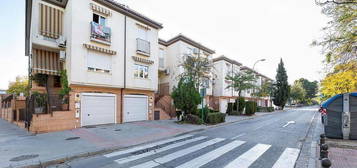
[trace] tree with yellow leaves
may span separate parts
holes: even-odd
[[[347,70],[349,71],[343,71],[336,73],[331,74],[326,76],[326,77],[321,83],[321,93],[326,97],[331,97],[337,94],[346,93],[354,91],[357,91],[357,74],[356,72],[352,70]]]

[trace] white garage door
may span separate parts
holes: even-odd
[[[81,109],[82,117],[81,122],[82,120],[82,126],[93,125],[116,123],[116,97],[114,94],[110,94],[84,93],[81,98]]]
[[[126,122],[139,121],[148,120],[148,98],[147,96],[137,95],[125,95],[124,98],[124,112],[123,114],[124,120],[122,121]]]
[[[219,105],[220,109],[221,114],[222,113],[226,113],[226,112],[228,105],[228,100],[226,99],[220,99]]]

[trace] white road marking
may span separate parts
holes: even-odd
[[[245,135],[247,134],[245,133],[241,133],[243,134],[240,134],[236,136],[231,138],[233,140]]]
[[[195,138],[180,142],[172,144],[156,150],[154,150],[140,154],[136,155],[133,155],[126,157],[115,160],[118,164],[122,164],[125,163],[139,159],[162,152],[178,147],[189,143],[201,140],[207,138],[207,137],[202,136],[200,137]]]
[[[295,148],[286,148],[279,158],[275,163],[273,167],[271,168],[294,168],[296,160],[297,160],[300,150]]]
[[[295,124],[295,121],[290,121],[286,123],[283,127],[286,127],[291,124]]]
[[[158,166],[161,164],[163,164],[171,161],[180,157],[184,156],[188,154],[199,150],[211,145],[215,144],[224,140],[225,139],[220,138],[217,138],[210,140],[193,146],[185,149],[180,150],[176,152],[166,155],[162,157],[157,158],[152,161],[146,162],[142,164],[137,165],[131,168],[141,168],[145,167],[146,168],[150,168]]]
[[[106,157],[111,157],[116,156],[133,152],[148,148],[154,147],[155,146],[160,145],[171,142],[179,140],[190,137],[194,136],[192,135],[185,135],[181,136],[164,140],[149,144],[139,146],[125,150],[111,153],[109,154],[103,155]]]
[[[214,150],[210,152],[200,156],[194,159],[179,166],[176,168],[196,168],[200,167],[217,158],[228,152],[245,143],[244,141],[234,141],[232,142],[227,144]]]
[[[225,168],[247,168],[257,159],[272,146],[270,145],[262,144],[258,144],[234,160],[228,164]]]

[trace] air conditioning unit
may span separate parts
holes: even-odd
[[[60,51],[59,55],[60,59],[60,60],[64,61],[66,58],[66,52],[64,51]]]
[[[199,54],[199,49],[195,48],[193,48],[193,54]]]
[[[168,75],[170,74],[170,71],[167,67],[165,70],[165,74]]]
[[[62,48],[66,48],[66,41],[64,37],[62,36],[61,36],[56,40],[58,47]]]

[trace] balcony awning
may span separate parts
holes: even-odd
[[[37,49],[33,49],[32,60],[32,74],[40,74],[55,75],[59,75],[59,73],[61,69],[59,57],[59,53],[55,52]]]
[[[147,64],[154,64],[154,61],[147,59],[135,56],[132,56],[133,60],[139,62]]]
[[[111,14],[111,11],[110,10],[100,6],[93,3],[91,3],[92,10],[105,15],[108,16],[112,15]]]
[[[104,53],[112,55],[116,55],[116,51],[115,51],[108,49],[93,45],[89,44],[85,44],[87,43],[83,44],[85,48],[86,47],[88,49]]]

